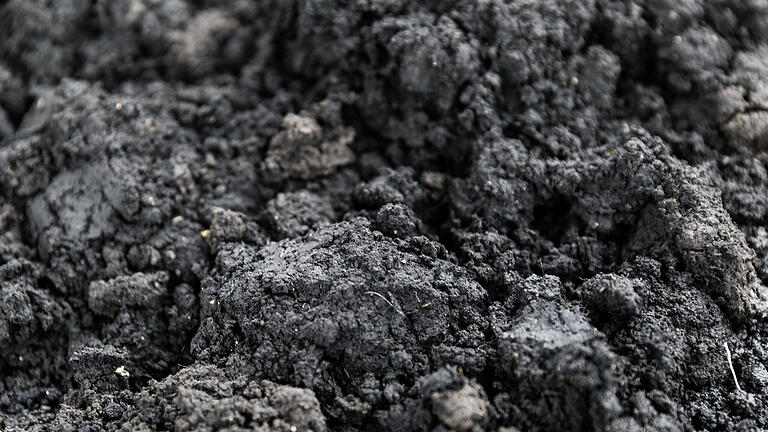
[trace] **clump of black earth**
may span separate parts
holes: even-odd
[[[547,431],[768,431],[768,3],[760,0],[312,0],[0,0],[0,429],[6,431],[483,431],[508,432]]]

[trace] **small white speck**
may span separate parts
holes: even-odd
[[[121,366],[118,366],[115,370],[115,374],[116,374],[122,377],[127,378],[131,375],[130,374],[125,368],[122,364]]]

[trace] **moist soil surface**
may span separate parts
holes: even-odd
[[[369,431],[764,431],[768,427],[768,5],[762,0],[447,0],[264,0],[0,0],[0,428],[9,431]]]

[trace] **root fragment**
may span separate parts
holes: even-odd
[[[732,363],[732,359],[730,350],[728,346],[727,342],[725,342],[724,345],[729,367],[733,377],[737,389],[740,393],[742,390],[738,382],[736,374]]]
[[[397,312],[401,315],[405,316],[406,315],[389,300],[386,297],[379,293],[374,291],[366,291],[365,294],[374,295],[379,297],[382,299],[391,307]]]

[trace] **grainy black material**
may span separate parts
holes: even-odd
[[[416,430],[455,431],[759,431],[768,429],[768,151],[768,5],[760,0],[425,0],[104,0],[0,0],[0,429],[11,431]]]

